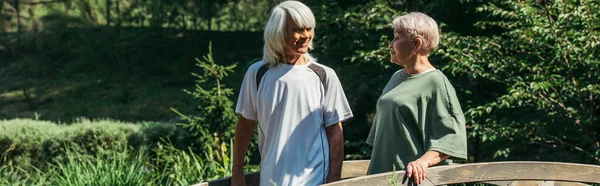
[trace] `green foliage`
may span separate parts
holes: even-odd
[[[392,174],[391,174],[387,177],[388,181],[388,185],[395,186],[401,185],[399,180],[398,179],[398,174],[396,172],[396,168],[394,163],[393,167]]]
[[[252,31],[262,29],[270,7],[270,2],[262,0],[183,0],[157,1],[144,1],[126,0],[120,1],[102,0],[98,1],[78,0],[70,0],[68,1],[57,1],[40,4],[14,3],[0,3],[0,19],[1,31],[16,32],[18,26],[24,30],[40,31],[46,29],[47,24],[61,24],[67,26],[85,25],[94,27],[99,26],[123,26],[165,28],[172,28],[186,30]],[[21,17],[16,16],[18,11]],[[56,22],[53,20],[61,20]]]
[[[111,185],[117,185],[121,186],[130,185],[172,185],[161,181],[169,178],[162,167],[153,166],[150,160],[149,155],[145,147],[141,147],[137,152],[127,151],[122,153],[113,151],[104,155],[89,156],[89,154],[82,154],[72,150],[67,146],[65,154],[67,158],[63,161],[48,162],[47,166],[41,170],[34,167],[32,171],[28,171],[18,167],[10,165],[0,165],[0,184],[5,185],[93,185],[101,186]]]
[[[442,48],[439,52],[446,59],[454,61],[443,69],[471,81],[458,83],[469,96],[466,101],[471,103],[466,113],[469,123],[473,128],[472,138],[480,138],[485,154],[479,154],[483,160],[500,159],[541,160],[556,160],[589,163],[600,163],[600,142],[597,138],[599,129],[597,124],[598,120],[600,85],[600,61],[597,56],[600,51],[598,34],[600,19],[600,4],[596,1],[585,0],[581,1],[509,1],[481,6],[477,10],[490,15],[490,19],[481,21],[476,24],[483,29],[493,27],[501,28],[504,32],[491,36],[474,37],[451,34],[445,35]]]
[[[228,98],[233,95],[233,90],[222,83],[225,77],[232,73],[237,64],[227,65],[227,66],[215,64],[212,52],[212,42],[209,46],[209,52],[202,59],[196,59],[196,66],[202,69],[202,74],[194,73],[192,75],[197,78],[194,91],[185,90],[193,99],[198,101],[198,108],[199,112],[195,115],[185,115],[175,109],[171,109],[188,122],[182,126],[189,129],[201,145],[200,149],[190,149],[191,155],[187,155],[186,152],[166,146],[166,148],[158,149],[164,154],[172,154],[162,156],[165,163],[169,164],[177,165],[174,169],[175,177],[185,176],[177,173],[177,168],[181,167],[186,168],[190,168],[205,174],[196,176],[197,181],[212,179],[230,176],[232,167],[233,143],[231,140],[234,136],[236,120],[238,116],[233,109],[235,103]],[[182,160],[188,161],[195,160],[194,167],[185,167],[192,166],[185,163],[181,164]],[[197,157],[193,152],[203,152],[205,153]],[[256,145],[256,140],[252,143]],[[177,158],[172,159],[168,157]],[[201,161],[196,160],[200,158]]]
[[[154,168],[147,162],[148,158],[143,146],[138,152],[134,153],[128,151],[122,152],[111,152],[104,155],[98,155],[91,157],[69,150],[66,151],[66,162],[58,161],[54,166],[51,172],[46,173],[45,176],[50,179],[49,182],[50,185],[96,185],[101,186],[124,185],[156,185],[158,177],[154,175]]]
[[[350,7],[343,9],[338,6],[337,1],[313,9],[317,18],[315,53],[319,62],[327,65],[335,69],[342,83],[355,117],[352,121],[344,123],[349,126],[345,131],[347,159],[366,159],[370,157],[371,147],[364,143],[369,128],[367,114],[374,112],[375,103],[389,77],[395,70],[388,58],[389,51],[387,47],[388,36],[391,32],[391,20],[401,13],[381,3],[368,3],[363,5]]]
[[[203,70],[202,74],[192,73],[197,79],[194,91],[185,90],[185,92],[195,99],[199,101],[198,107],[199,111],[198,116],[188,115],[184,115],[174,109],[172,109],[189,123],[184,126],[192,131],[192,133],[202,141],[205,148],[212,147],[219,148],[220,141],[233,138],[234,127],[237,120],[237,115],[233,109],[234,103],[228,98],[233,94],[233,90],[222,83],[223,79],[236,68],[236,64],[226,66],[218,65],[214,62],[212,55],[212,44],[209,45],[209,53],[203,57],[203,60],[196,59],[196,65]]]
[[[355,119],[346,124],[353,126],[346,131],[347,158],[358,159],[368,158],[370,153],[369,146],[361,145],[367,135],[369,118],[374,109],[374,104],[390,74],[400,68],[387,62],[389,57],[387,46],[391,31],[391,20],[405,11],[422,11],[434,17],[442,27],[441,46],[429,57],[433,64],[447,73],[457,90],[467,117],[471,143],[470,153],[475,158],[470,161],[515,160],[545,160],[598,163],[599,143],[594,137],[600,129],[595,125],[600,108],[598,104],[598,27],[598,3],[590,1],[525,1],[513,2],[464,0],[459,2],[437,1],[407,1],[360,3],[356,6],[340,7],[335,0],[320,3],[310,1],[318,20],[316,52],[320,62],[334,67],[339,74],[355,114]]]
[[[189,185],[201,182],[208,176],[205,174],[211,174],[210,170],[206,163],[211,163],[204,160],[202,156],[195,153],[190,149],[187,151],[175,148],[170,144],[159,144],[154,150],[157,155],[155,161],[161,166],[165,167],[164,172],[167,177],[163,178],[163,182],[165,182],[169,185]]]
[[[0,165],[9,165],[28,170],[35,167],[44,169],[48,162],[57,161],[68,161],[68,155],[64,153],[68,150],[81,156],[88,156],[93,157],[100,154],[114,153],[119,152],[123,153],[131,150],[139,149],[143,146],[153,147],[162,138],[168,138],[173,139],[174,144],[178,147],[186,147],[191,145],[190,136],[185,130],[172,124],[156,123],[149,123],[133,124],[107,120],[92,121],[81,119],[77,123],[68,125],[62,124],[57,124],[45,121],[39,121],[24,119],[17,119],[0,121]]]
[[[190,148],[186,150],[175,148],[167,141],[164,143],[160,144],[155,148],[155,152],[157,155],[155,160],[159,167],[165,167],[164,172],[165,176],[162,182],[168,185],[189,185],[225,177],[231,176],[233,157],[233,148],[228,148],[233,146],[233,141],[231,140],[227,143],[221,143],[220,146],[221,151],[215,151],[212,147],[208,147],[202,154],[198,154]],[[259,166],[253,165],[251,166],[245,166],[245,171],[250,172],[254,172],[258,171]]]
[[[26,186],[24,185],[30,186],[28,185],[35,186],[42,186],[48,183],[49,181],[44,175],[45,173],[38,169],[34,168],[30,171],[17,167],[10,165],[0,165],[0,185],[19,185]]]

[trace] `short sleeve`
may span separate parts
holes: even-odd
[[[371,126],[371,128],[368,136],[366,142],[367,144],[372,145],[374,144],[374,142],[376,134],[377,126],[375,122],[373,122]]]
[[[256,101],[257,95],[256,78],[255,80],[256,73],[258,69],[256,66],[260,66],[260,63],[256,63],[251,65],[247,71],[245,75],[240,89],[236,106],[235,112],[241,115],[245,118],[252,120],[257,120],[257,106]]]
[[[450,83],[446,80],[443,86],[436,94],[433,98],[433,105],[430,105],[429,109],[432,113],[429,117],[431,122],[428,136],[428,150],[434,150],[449,155],[450,159],[465,160],[467,159],[467,140],[465,123],[466,122],[454,89]]]
[[[341,84],[334,70],[327,69],[326,73],[327,75],[325,95],[324,104],[324,118],[326,127],[333,125],[337,123],[342,122],[353,117],[353,114],[344,92]]]

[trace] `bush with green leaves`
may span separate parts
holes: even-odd
[[[171,123],[156,123],[150,122],[135,124],[109,120],[102,120],[94,121],[82,119],[73,124],[56,124],[51,122],[26,119],[0,120],[0,165],[9,165],[26,169],[32,167],[44,168],[48,162],[63,160],[67,160],[68,156],[65,153],[67,149],[82,155],[93,156],[105,153],[135,151],[142,146],[154,147],[159,142],[161,138],[169,138],[176,147],[183,148],[189,146],[191,142],[190,137],[186,130]]]
[[[161,168],[157,167],[150,163],[149,154],[145,147],[142,147],[135,152],[131,151],[119,152],[112,151],[102,155],[92,156],[80,153],[76,150],[67,147],[65,153],[66,160],[49,162],[44,169],[36,169],[27,171],[15,166],[7,165],[0,166],[0,185],[94,185],[98,186],[137,185],[166,185],[161,181],[168,177]]]
[[[453,33],[443,35],[442,46],[438,54],[451,62],[443,69],[457,77],[458,89],[464,93],[463,102],[467,103],[466,117],[473,130],[471,137],[477,139],[475,157],[483,161],[496,160],[550,160],[600,164],[600,128],[598,116],[600,112],[600,40],[600,2],[593,0],[584,0],[578,1],[561,0],[557,1],[504,1],[500,3],[491,3],[481,6],[476,10],[488,16],[476,24],[482,29],[499,29],[501,33],[488,36],[463,36]]]
[[[539,160],[599,163],[600,143],[597,138],[599,129],[597,123],[600,112],[598,56],[599,2],[590,0],[576,1],[484,1],[469,0],[453,1],[433,0],[435,1],[357,2],[357,6],[343,7],[337,6],[338,1],[311,2],[319,24],[316,36],[316,55],[320,61],[333,67],[338,73],[351,102],[355,117],[346,133],[347,158],[358,159],[369,158],[370,147],[364,144],[368,129],[368,115],[374,112],[375,101],[392,72],[401,68],[389,63],[389,56],[387,46],[392,31],[391,20],[407,11],[422,11],[437,20],[442,30],[440,48],[432,53],[429,60],[447,75],[456,88],[468,121],[467,125],[470,135],[469,153],[474,161],[521,160]]]

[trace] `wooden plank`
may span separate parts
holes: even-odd
[[[512,185],[526,185],[534,182],[524,182],[528,180],[533,181],[554,181],[542,183],[547,184],[551,183],[555,186],[562,185],[570,185],[577,184],[571,182],[592,183],[600,183],[600,166],[568,163],[542,162],[496,162],[494,163],[480,163],[433,167],[429,168],[426,174],[427,182],[421,185],[441,185],[476,182],[499,181],[510,181],[512,182],[494,182],[496,183]],[[329,186],[382,185],[389,185],[393,173],[384,173],[359,177],[343,180],[325,185]],[[400,171],[396,173],[399,178],[403,178],[405,171]],[[412,185],[409,181],[401,185]],[[542,182],[535,182],[538,185]],[[512,180],[520,180],[518,181],[511,181]]]
[[[484,183],[493,185],[504,186],[509,186],[515,181],[485,181],[487,182],[482,182]]]
[[[405,178],[405,171],[398,171],[396,172],[391,172],[371,175],[347,179],[332,183],[324,184],[321,186],[363,186],[367,185],[372,186],[388,186],[392,185],[413,186],[418,185],[411,180],[412,179]],[[426,178],[420,186],[435,186],[435,184]],[[394,175],[396,178],[394,181]]]
[[[367,170],[369,166],[370,160],[353,160],[349,161],[344,161],[343,164],[342,169],[342,173],[341,175],[342,179],[354,178],[355,177],[363,176],[367,175]]]
[[[428,170],[427,176],[431,181],[437,185],[442,185],[459,183],[490,181],[517,180],[561,181],[592,183],[600,183],[600,166],[589,165],[568,163],[542,162],[496,162],[492,163],[481,163],[434,167]]]
[[[392,176],[396,176],[396,181],[401,184],[402,181],[404,176],[404,171],[400,171],[398,172],[393,173],[395,172],[384,173],[358,177],[347,179],[332,183],[322,185],[325,186],[362,186],[366,185],[373,186],[383,186],[394,185],[390,183],[394,180]]]
[[[481,182],[484,183],[493,185],[504,186],[587,186],[588,184],[573,182],[553,181],[488,181],[486,182]]]
[[[352,160],[350,161],[344,161],[342,169],[342,179],[352,178],[355,177],[362,176],[366,175],[366,172],[369,165],[370,160]],[[199,183],[192,186],[229,186],[231,182],[230,177],[226,177],[228,178],[224,178],[207,182]],[[258,186],[260,182],[260,172],[250,173],[246,174],[246,180],[247,186],[257,185]]]
[[[495,183],[499,185],[514,186],[536,185],[569,186],[577,186],[581,183],[595,183],[600,184],[600,166],[568,163],[544,162],[494,162],[492,163],[478,163],[457,165],[432,167],[428,169],[425,182],[420,185],[441,185],[476,182]],[[406,172],[402,171],[384,173],[365,176],[369,162],[368,160],[360,160],[358,161],[345,161],[342,170],[342,176],[343,180],[325,185],[330,186],[339,186],[380,185],[385,186],[389,185],[394,175],[401,184]],[[198,184],[194,186],[230,186],[230,181],[228,177],[222,179]],[[260,177],[259,173],[251,173],[246,175],[246,179],[247,185],[259,185]],[[415,185],[409,180],[404,182],[403,186]]]
[[[231,184],[231,177],[226,177],[228,178],[225,178],[214,180],[208,182],[204,182],[193,185],[191,186],[230,186]],[[258,172],[254,172],[252,173],[248,173],[245,175],[246,185],[249,186],[259,186],[260,182],[260,173]]]

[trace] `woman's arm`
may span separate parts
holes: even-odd
[[[414,161],[409,163],[406,168],[406,176],[409,177],[413,177],[413,179],[417,184],[421,184],[422,182],[425,178],[425,173],[427,168],[433,166],[450,157],[449,155],[437,151],[431,150],[429,151],[428,151],[422,156],[418,159]]]
[[[252,135],[254,132],[256,124],[256,121],[254,120],[247,119],[240,115],[236,124],[234,140],[234,154],[231,183],[232,186],[240,186],[238,185],[244,186],[245,184],[244,169],[243,171],[244,165],[244,161],[251,139]]]
[[[341,172],[344,156],[344,145],[343,132],[342,123],[340,122],[326,128],[326,131],[329,144],[329,163],[330,163],[329,167],[329,171],[327,181],[329,183],[340,180],[341,178]]]

